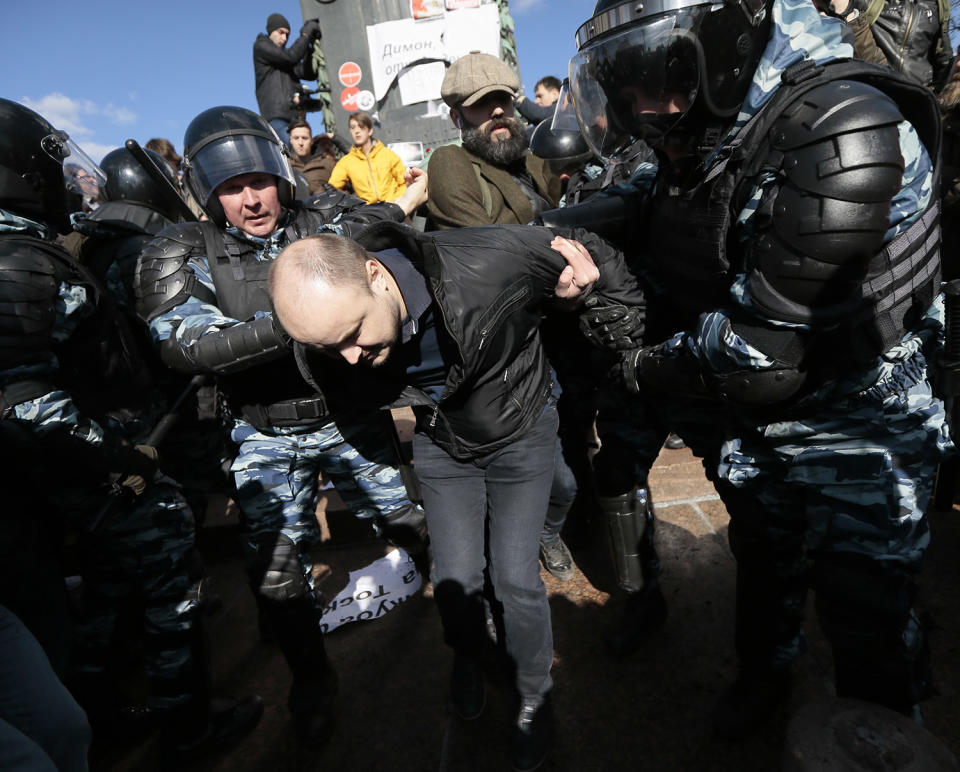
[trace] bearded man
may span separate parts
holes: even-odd
[[[435,230],[492,224],[528,224],[541,212],[556,206],[561,194],[561,180],[549,170],[544,161],[529,153],[524,122],[515,116],[514,100],[520,87],[516,73],[505,63],[491,54],[472,52],[453,63],[447,71],[441,87],[441,96],[450,109],[450,117],[461,132],[462,146],[452,145],[440,147],[431,155],[428,167],[429,178],[428,229]]]

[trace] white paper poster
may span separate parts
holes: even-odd
[[[412,560],[404,550],[397,548],[384,557],[359,570],[350,572],[347,586],[332,600],[327,604],[323,612],[320,625],[322,632],[327,633],[344,624],[356,621],[367,621],[376,619],[397,608],[420,589],[422,580]]]
[[[381,99],[392,81],[407,64],[422,58],[446,59],[452,61],[474,50],[498,56],[500,47],[499,10],[495,3],[473,8],[467,8],[447,13],[436,19],[415,21],[411,18],[367,26],[367,33],[375,97]],[[440,98],[440,88],[446,69],[441,61],[415,67],[402,75],[399,81],[401,102],[405,105]]]

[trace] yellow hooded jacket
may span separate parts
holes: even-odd
[[[404,179],[405,168],[402,159],[378,140],[374,140],[369,155],[365,155],[361,148],[353,146],[348,153],[337,162],[329,178],[329,184],[341,190],[346,188],[348,182],[352,186],[354,194],[368,203],[383,201],[389,202],[394,200],[406,191]]]

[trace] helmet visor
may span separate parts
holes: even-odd
[[[550,127],[554,131],[581,131],[577,118],[570,92],[570,84],[569,79],[564,79],[560,90],[558,99],[556,103],[554,115]]]
[[[651,145],[660,142],[669,130],[677,124],[693,103],[701,87],[702,47],[696,36],[700,23],[709,6],[694,6],[652,18],[645,24],[635,25],[608,37],[590,41],[570,62],[570,81],[574,104],[583,135],[598,154],[608,159],[635,138],[647,140]]]
[[[68,190],[81,196],[84,201],[91,203],[102,200],[107,178],[102,169],[63,131],[57,131],[41,139],[41,147],[48,156],[63,165],[65,186]]]
[[[188,157],[184,162],[189,171],[189,181],[192,192],[204,206],[208,203],[211,196],[220,184],[235,176],[252,173],[264,173],[272,175],[295,185],[295,180],[289,162],[278,141],[274,142],[265,137],[249,134],[229,134],[216,139],[200,148],[192,158]]]

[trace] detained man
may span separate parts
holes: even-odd
[[[385,221],[358,232],[353,240],[323,233],[285,248],[272,267],[269,285],[277,319],[298,343],[370,369],[367,376],[393,384],[390,406],[411,406],[416,416],[414,451],[434,557],[432,577],[445,638],[455,654],[451,680],[451,706],[462,719],[478,719],[486,703],[481,662],[487,637],[483,598],[484,570],[488,569],[497,600],[502,604],[507,652],[515,665],[519,706],[511,735],[510,752],[514,769],[535,769],[549,752],[552,723],[549,702],[553,649],[549,607],[538,564],[539,536],[544,525],[557,454],[557,419],[552,374],[540,338],[541,314],[560,303],[577,303],[595,284],[597,293],[613,302],[642,306],[643,299],[617,252],[585,230],[574,232],[575,242],[546,229],[518,226],[467,228],[423,234]]]

